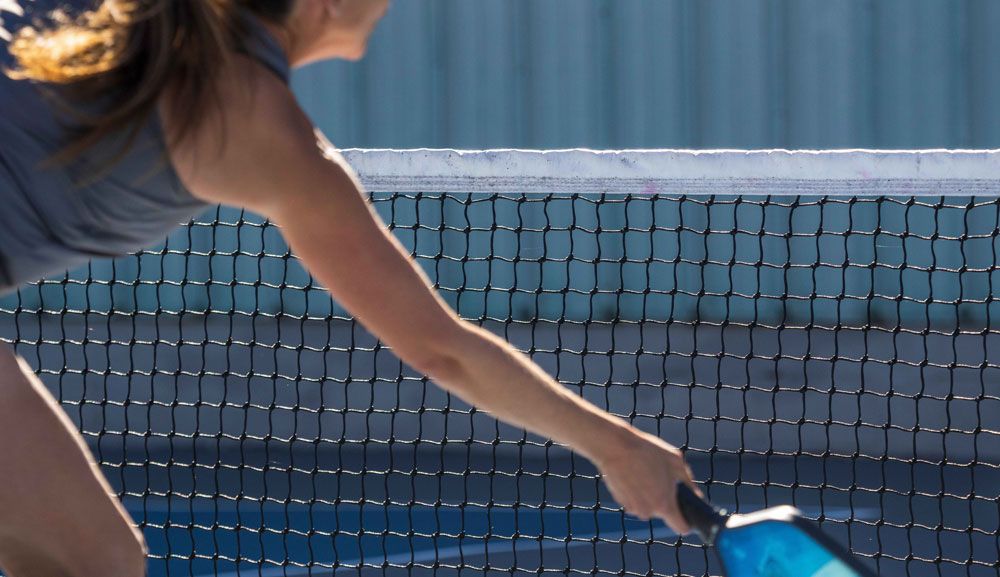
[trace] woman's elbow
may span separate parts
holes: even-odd
[[[452,325],[435,330],[428,331],[427,336],[403,359],[416,370],[438,381],[445,382],[454,382],[461,379],[465,372],[464,363],[467,356],[462,351],[467,345],[471,336],[468,325],[464,321],[456,320]]]
[[[461,358],[457,355],[438,353],[435,356],[422,358],[418,361],[411,363],[416,370],[436,381],[443,383],[454,383],[462,381],[465,370]]]

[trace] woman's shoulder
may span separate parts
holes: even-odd
[[[260,62],[250,56],[239,56],[231,59],[217,79],[215,85],[219,106],[213,107],[198,126],[189,128],[182,139],[170,138],[184,117],[173,105],[168,95],[161,100],[160,113],[166,131],[171,161],[185,186],[196,196],[208,202],[229,204],[253,208],[256,195],[270,193],[278,183],[270,182],[281,171],[294,171],[296,159],[316,147],[314,127],[302,110],[288,85]]]

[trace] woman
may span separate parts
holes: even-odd
[[[567,391],[507,343],[457,317],[430,287],[429,282],[370,208],[354,174],[339,155],[315,132],[287,86],[289,68],[329,58],[357,59],[363,55],[369,35],[387,9],[388,0],[107,0],[78,17],[57,16],[48,27],[20,29],[9,45],[11,78],[3,79],[0,101],[6,113],[0,124],[0,285],[9,288],[98,257],[120,255],[160,241],[172,226],[217,203],[246,207],[280,224],[288,242],[312,272],[347,309],[406,362],[457,395],[506,421],[567,444],[598,465],[611,492],[628,511],[642,518],[661,517],[679,532],[687,529],[674,504],[675,481],[691,479],[679,450],[601,411]],[[0,355],[0,566],[9,576],[138,576],[144,573],[144,544],[70,423],[30,369],[7,348]]]

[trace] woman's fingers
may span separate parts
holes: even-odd
[[[641,435],[629,450],[615,455],[598,464],[607,485],[612,494],[628,513],[643,520],[659,518],[680,535],[691,530],[680,510],[677,500],[676,488],[677,482],[683,482],[696,489],[690,471],[680,451],[656,437]]]

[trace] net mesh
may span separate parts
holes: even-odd
[[[376,208],[446,298],[466,318],[504,336],[577,394],[682,448],[713,501],[739,513],[790,502],[884,575],[995,576],[1000,568],[1000,341],[993,285],[998,273],[1000,199],[955,195],[989,190],[988,175],[953,171],[961,153],[934,153],[916,164],[940,167],[933,175],[896,165],[890,175],[874,153],[808,155],[817,176],[800,196],[802,157],[787,155],[790,176],[765,181],[737,166],[746,156],[639,152],[610,159],[597,153],[540,154],[352,151]],[[660,524],[633,520],[608,496],[591,465],[564,448],[491,419],[407,368],[335,303],[290,254],[275,226],[251,214],[221,207],[183,227],[156,249],[29,286],[0,303],[0,339],[11,342],[61,400],[150,542],[150,575],[461,574],[715,575],[720,569],[697,540],[679,539]],[[876,196],[850,196],[851,184],[862,172],[885,188]],[[768,185],[780,195],[754,194]]]

